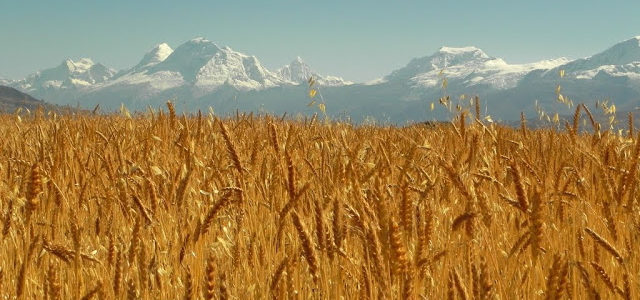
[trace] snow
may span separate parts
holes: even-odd
[[[0,78],[0,85],[9,85],[13,83],[13,80],[2,78]]]
[[[168,57],[173,51],[173,49],[166,43],[161,43],[154,48],[156,55],[159,61],[162,61]]]
[[[463,47],[450,47],[444,46],[439,49],[438,53],[444,53],[454,55],[462,55],[472,53],[482,57],[488,58],[488,57],[482,50],[478,48],[473,46]]]
[[[165,90],[182,86],[185,82],[179,72],[161,71],[148,74],[148,71],[144,71],[140,72],[131,73],[96,87],[98,89],[122,86],[146,86],[151,93],[158,92]]]
[[[185,43],[176,48],[165,60],[149,69],[151,72],[162,71],[173,71],[181,73],[184,79],[193,83],[200,69],[205,65],[218,53],[222,51],[216,44],[203,38],[196,38]]]
[[[75,66],[74,71],[79,73],[83,73],[88,71],[89,69],[95,65],[95,63],[89,58],[81,58],[81,59],[75,62],[68,60]]]
[[[534,70],[543,69],[550,69],[564,64],[569,61],[565,58],[555,59],[526,64],[509,64],[502,59],[490,57],[480,49],[475,47],[465,47],[459,48],[443,47],[431,56],[414,59],[404,68],[393,72],[387,79],[392,80],[409,80],[415,88],[433,88],[439,86],[445,77],[450,82],[457,82],[467,87],[479,85],[487,85],[496,89],[507,89],[515,87],[522,77]]]
[[[323,86],[340,86],[353,84],[353,82],[347,81],[340,77],[334,76],[324,76],[312,70],[309,65],[307,65],[299,55],[289,64],[284,66],[276,71],[276,72],[283,80],[295,85],[306,84],[309,78],[313,77],[318,85]]]
[[[212,91],[223,85],[227,84],[239,90],[257,90],[276,86],[282,83],[282,80],[262,66],[256,57],[243,54],[226,47],[222,49],[217,53],[205,64],[198,70],[196,77],[195,86],[204,91]]]
[[[484,80],[486,78],[481,76],[478,76],[474,77],[467,81],[473,84],[478,83]]]
[[[388,80],[384,78],[378,78],[371,80],[364,83],[362,84],[366,86],[372,85],[376,85],[381,84],[388,82]]]
[[[435,86],[431,77],[436,76],[443,70],[451,76],[461,76],[466,70],[478,68],[483,62],[492,59],[481,50],[475,47],[464,47],[460,48],[448,47],[441,47],[437,52],[432,55],[413,59],[404,67],[394,71],[389,75],[385,77],[385,80],[402,82],[414,80],[421,82],[418,84],[426,87]],[[416,76],[421,77],[413,80]]]
[[[147,87],[146,93],[155,93],[165,90],[185,86],[193,86],[199,95],[214,91],[223,86],[229,86],[242,91],[262,89],[287,84],[277,74],[266,69],[255,56],[251,56],[235,51],[229,47],[220,47],[213,42],[203,38],[195,38],[172,50],[165,44],[161,44],[148,52],[138,65],[104,86],[112,87],[133,85],[138,86],[143,85]]]
[[[272,71],[263,66],[257,57],[236,51],[227,46],[222,46],[199,36],[180,45],[175,50],[165,43],[160,43],[145,53],[137,65],[116,75],[115,71],[88,58],[82,58],[77,60],[67,59],[56,67],[40,71],[20,81],[0,80],[0,84],[8,84],[27,92],[36,91],[35,95],[43,95],[58,90],[65,90],[69,96],[103,91],[112,93],[116,98],[134,90],[142,99],[168,90],[182,88],[197,95],[204,95],[226,86],[241,91],[255,91],[282,86],[306,85],[309,77],[313,77],[319,86],[345,86],[353,83],[336,76],[326,76],[317,73],[298,56],[287,65]],[[484,87],[501,90],[517,87],[523,78],[534,71],[540,76],[557,79],[559,68],[566,71],[565,80],[591,80],[612,77],[626,77],[640,83],[640,35],[614,45],[602,52],[586,58],[571,61],[566,58],[551,59],[522,64],[511,64],[500,58],[492,57],[477,47],[441,47],[431,55],[412,59],[406,66],[394,71],[387,76],[363,83],[364,86],[386,84],[417,89],[440,89],[443,78],[447,78],[451,90],[467,90],[471,87]]]
[[[578,75],[582,78],[592,78],[590,74],[590,70],[594,70],[600,67],[609,65],[620,66],[636,62],[640,62],[640,37],[635,37],[616,44],[602,52],[586,58],[576,60],[566,64],[563,68],[566,72],[566,76],[570,78],[577,78]],[[553,71],[546,75],[549,76],[554,76]]]
[[[354,84],[354,82],[345,80],[341,77],[333,76],[326,76],[323,78],[319,78],[322,80],[318,83],[321,85],[328,86],[335,86],[350,85]]]
[[[606,65],[597,67],[593,69],[576,72],[573,74],[576,79],[594,79],[597,74],[602,73],[607,74],[613,77],[626,77],[636,79],[640,79],[640,62],[633,63],[622,65]]]
[[[551,69],[570,62],[571,60],[565,57],[561,57],[561,58],[554,59],[544,60],[534,63],[529,64],[525,64],[524,66],[528,66],[533,69]]]
[[[298,56],[289,64],[284,66],[276,71],[283,80],[291,82],[294,84],[305,82],[311,77],[317,75],[314,77],[320,77],[312,71],[308,65],[304,63],[302,59]]]
[[[192,86],[197,94],[205,94],[216,90],[223,86],[229,86],[241,91],[258,90],[279,86],[298,84],[307,80],[310,75],[318,78],[318,83],[324,85],[343,85],[349,83],[336,76],[321,76],[314,72],[298,56],[291,64],[284,67],[275,72],[270,71],[262,65],[258,58],[234,50],[227,46],[220,47],[215,43],[204,38],[195,38],[184,43],[173,50],[166,44],[161,44],[149,51],[137,66],[126,72],[110,82],[103,85],[111,87],[134,85],[138,86],[143,85],[148,87],[146,93],[156,93],[160,91],[185,86]]]
[[[59,80],[48,80],[50,81],[45,81],[42,85],[42,87],[47,88],[61,88],[63,81]]]
[[[72,85],[79,87],[81,86],[86,87],[91,86],[92,84],[84,80],[77,79],[73,78],[71,78],[70,81]]]
[[[148,52],[145,55],[139,63],[133,68],[136,70],[141,70],[148,67],[155,65],[163,61],[170,55],[173,53],[173,49],[166,43],[162,43],[157,45],[152,49]]]
[[[22,80],[15,82],[11,85],[27,92],[34,92],[38,94],[45,93],[51,89],[75,89],[82,90],[97,84],[103,83],[109,80],[115,75],[115,71],[101,64],[95,62],[89,58],[82,58],[76,61],[69,59],[65,59],[59,66],[37,72]]]

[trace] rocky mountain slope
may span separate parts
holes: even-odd
[[[32,110],[36,109],[39,105],[46,109],[61,109],[53,105],[48,104],[29,95],[7,86],[0,85],[0,112],[5,113],[13,113],[16,109],[20,108]]]

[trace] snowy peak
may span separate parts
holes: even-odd
[[[23,90],[30,92],[53,88],[56,89],[71,89],[88,87],[93,85],[102,83],[107,81],[115,75],[115,71],[99,63],[94,63],[90,58],[83,58],[76,61],[69,59],[65,59],[59,66],[41,71],[31,75],[24,79],[13,84]]]
[[[295,68],[305,69],[305,68],[310,70],[309,66],[306,64],[300,56],[297,56],[288,66]]]
[[[533,63],[525,64],[521,65],[530,67],[535,70],[536,69],[543,69],[543,70],[556,68],[557,67],[568,63],[572,61],[571,60],[565,57],[560,57],[560,58],[544,60]]]
[[[434,68],[442,69],[451,66],[478,62],[482,62],[491,59],[487,54],[480,49],[475,47],[449,47],[443,46],[436,53],[429,57],[429,61]]]
[[[429,56],[413,59],[405,67],[395,71],[385,78],[383,82],[406,82],[413,88],[433,88],[438,86],[445,77],[450,84],[464,88],[479,86],[484,86],[495,89],[506,89],[515,87],[524,76],[532,71],[540,69],[544,70],[553,68],[568,62],[565,58],[548,60],[527,64],[509,64],[502,59],[489,56],[479,48],[473,47],[441,47],[438,51]]]
[[[54,77],[61,76],[55,79],[63,79],[66,77],[81,77],[87,79],[91,83],[98,83],[106,81],[114,74],[113,70],[99,63],[94,63],[92,59],[88,58],[82,58],[76,61],[69,59],[64,60],[61,65],[57,68],[46,70],[41,72],[42,75],[51,75]]]
[[[62,62],[62,66],[67,68],[68,72],[71,73],[82,73],[86,72],[91,69],[91,67],[95,65],[95,63],[89,58],[82,58],[77,61],[74,62],[73,60],[69,59],[67,59]]]
[[[426,73],[454,68],[463,68],[467,70],[472,70],[477,68],[486,62],[493,59],[480,49],[475,47],[448,47],[444,46],[432,55],[413,59],[404,67],[393,72],[384,79],[387,81],[402,81],[410,79],[418,75]]]
[[[482,50],[478,48],[473,46],[461,47],[454,47],[442,46],[438,51],[438,53],[443,53],[457,55],[465,54],[469,54],[469,53],[481,55],[487,57],[488,57]]]
[[[118,73],[113,79],[118,79],[123,76],[130,74],[146,71],[156,65],[162,62],[173,53],[173,49],[166,43],[162,43],[155,46],[143,56],[143,57],[137,65],[127,70],[123,70]]]
[[[305,82],[314,75],[310,67],[298,56],[290,64],[286,65],[276,71],[284,80],[289,81],[296,83]]]
[[[609,48],[604,51],[589,57],[576,60],[559,67],[565,70],[568,77],[582,79],[591,79],[600,72],[615,76],[626,76],[627,72],[623,70],[636,69],[639,62],[640,64],[640,35],[639,36],[623,41]],[[548,72],[547,77],[554,76],[554,72]]]
[[[181,45],[163,61],[150,69],[150,73],[163,72],[179,73],[183,80],[193,85],[200,90],[206,92],[214,90],[223,85],[228,85],[240,90],[258,89],[275,86],[282,83],[278,76],[264,68],[256,57],[247,55],[233,50],[229,47],[220,47],[214,43],[204,38],[195,38]]]
[[[258,58],[236,51],[229,47],[221,46],[204,38],[196,38],[185,42],[174,49],[165,43],[158,44],[143,55],[136,66],[123,70],[116,77],[113,70],[88,58],[75,60],[66,59],[56,67],[40,71],[20,81],[0,80],[0,85],[7,84],[37,97],[61,103],[91,101],[98,103],[129,101],[142,105],[172,97],[179,97],[196,106],[198,101],[212,100],[225,97],[231,93],[270,102],[260,97],[274,97],[277,93],[278,101],[300,98],[299,89],[305,87],[310,76],[321,86],[337,86],[331,90],[338,96],[335,100],[374,98],[380,95],[379,101],[398,99],[410,101],[429,98],[442,93],[443,81],[447,79],[446,92],[452,95],[459,93],[485,95],[515,95],[522,99],[541,96],[543,92],[532,91],[534,87],[552,86],[551,91],[559,81],[558,69],[565,70],[562,86],[579,86],[584,96],[613,94],[637,101],[640,89],[640,35],[616,44],[602,52],[587,58],[570,61],[565,58],[553,59],[523,64],[511,64],[500,58],[493,57],[476,47],[440,47],[429,55],[412,59],[406,65],[381,79],[343,89],[338,87],[351,84],[340,77],[320,75],[299,57],[276,71],[272,71],[263,66]],[[273,87],[287,87],[271,91],[260,92]],[[290,108],[290,104],[283,104],[285,110]],[[411,110],[402,108],[403,113]]]
[[[197,93],[202,94],[215,90],[222,86],[229,86],[239,90],[255,90],[280,85],[285,82],[275,74],[266,69],[255,56],[251,56],[235,51],[229,47],[220,47],[213,42],[203,38],[195,38],[179,46],[173,51],[165,44],[161,44],[148,53],[138,66],[145,66],[141,68],[136,67],[131,71],[122,75],[107,85],[144,85],[151,88],[150,93],[156,92],[181,86],[192,86]]]
[[[186,62],[201,59],[199,60],[204,60],[209,59],[222,50],[218,45],[213,42],[203,38],[199,37],[186,42],[181,45],[173,51],[165,61],[167,63],[172,63],[181,61]]]
[[[153,55],[153,61],[155,61],[160,62],[165,60],[173,51],[173,49],[166,43],[162,43],[158,45],[152,50],[152,51],[147,54],[149,55]]]
[[[484,59],[488,59],[490,58],[485,52],[478,48],[472,46],[470,47],[452,47],[442,46],[432,57],[442,57],[459,62],[463,62],[473,60]]]
[[[139,63],[133,69],[143,69],[157,64],[163,61],[171,54],[172,54],[173,50],[167,43],[162,43],[157,45],[152,49],[148,52],[145,55]]]
[[[178,72],[188,81],[194,81],[199,70],[206,64],[217,54],[222,51],[216,44],[203,38],[196,38],[185,43],[176,48],[169,56],[160,63],[156,64],[152,69],[152,72],[157,71],[169,71]]]
[[[121,74],[102,86],[118,88],[126,86],[134,86],[148,94],[154,94],[162,91],[179,87],[189,87],[195,94],[202,95],[216,90],[224,86],[230,87],[240,91],[259,90],[272,87],[290,85],[296,85],[306,81],[312,75],[320,85],[338,86],[351,83],[340,78],[331,76],[322,76],[313,71],[299,56],[291,63],[275,72],[270,71],[262,65],[258,58],[234,50],[227,46],[220,47],[215,43],[203,38],[196,38],[182,44],[173,51],[167,44],[160,44],[146,54],[140,63],[135,67]]]
[[[227,85],[239,90],[257,90],[280,85],[284,83],[276,74],[266,69],[255,56],[251,56],[235,51],[228,47],[223,47],[210,57],[208,55],[205,63],[195,73],[194,82],[195,86],[204,91],[212,91],[223,85]]]
[[[608,64],[611,65],[620,65],[627,64],[640,61],[640,37],[635,37],[628,40],[619,43],[601,53],[595,55],[590,58],[591,61],[599,63],[602,65]]]
[[[285,81],[291,82],[294,84],[306,83],[310,77],[313,77],[319,85],[328,86],[339,86],[352,84],[352,82],[346,81],[340,77],[332,76],[323,76],[314,71],[298,56],[289,64],[277,70],[278,75]]]

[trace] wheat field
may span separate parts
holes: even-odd
[[[637,199],[640,140],[631,129],[625,134],[602,130],[594,120],[592,132],[581,131],[578,112],[566,130],[501,127],[465,113],[446,126],[362,126],[308,119],[288,120],[267,116],[240,115],[219,119],[211,115],[177,116],[171,105],[168,110],[136,115],[59,115],[38,113],[0,116],[0,206],[2,233],[0,252],[0,299],[633,299],[638,296],[640,212]]]

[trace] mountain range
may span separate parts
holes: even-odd
[[[141,110],[162,105],[171,98],[179,110],[189,112],[211,108],[221,114],[240,110],[283,114],[311,114],[320,110],[310,105],[308,80],[311,76],[319,93],[314,100],[325,105],[327,114],[333,117],[350,119],[357,122],[371,118],[378,121],[400,123],[430,119],[442,119],[450,117],[453,104],[469,104],[463,95],[480,97],[483,113],[491,115],[494,119],[511,120],[518,119],[521,111],[530,116],[536,115],[540,109],[566,114],[571,109],[558,102],[559,94],[569,96],[572,102],[589,104],[609,99],[621,110],[635,110],[640,100],[640,35],[617,44],[590,57],[573,60],[560,58],[525,64],[510,64],[499,58],[493,57],[476,47],[442,47],[433,54],[413,59],[405,66],[380,79],[364,83],[354,83],[338,77],[318,74],[298,56],[291,63],[276,70],[270,70],[263,66],[257,57],[238,52],[202,38],[193,39],[173,49],[165,43],[161,43],[142,56],[139,63],[128,69],[117,71],[87,58],[76,60],[66,59],[59,66],[37,72],[21,80],[0,80],[0,85],[7,85],[52,103],[90,108],[98,104],[105,110],[115,110],[122,104],[133,110]],[[452,105],[448,108],[441,106],[437,100],[448,94]],[[430,109],[430,103],[436,103],[435,111]]]

